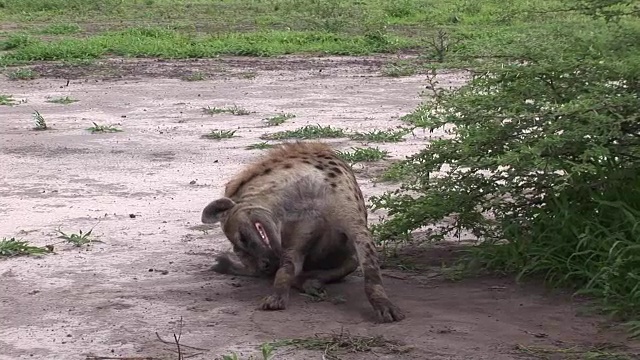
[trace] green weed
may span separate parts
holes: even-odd
[[[312,125],[308,125],[298,129],[284,131],[268,134],[263,134],[260,138],[264,140],[300,139],[308,139],[331,138],[337,138],[346,137],[345,132],[341,129],[337,128],[333,128],[330,126]]]
[[[56,230],[59,235],[58,238],[62,239],[66,242],[76,247],[81,247],[81,246],[89,244],[93,242],[99,242],[101,241],[95,240],[90,237],[93,230],[93,228],[87,232],[83,233],[82,229],[77,233],[68,233],[70,234],[65,233],[59,229]]]
[[[0,50],[10,50],[15,49],[29,45],[34,43],[38,41],[38,40],[29,35],[25,34],[10,34],[4,42],[0,43]]]
[[[107,56],[178,58],[196,58],[213,57],[221,55],[260,56],[272,56],[293,53],[321,53],[341,55],[350,55],[369,54],[375,52],[387,52],[409,46],[408,40],[394,39],[383,45],[373,43],[362,36],[323,33],[319,32],[297,32],[272,30],[246,33],[227,33],[205,36],[196,36],[166,29],[156,28],[131,28],[126,30],[109,32],[84,38],[68,38],[44,42],[38,41],[14,48],[0,57],[0,64],[9,65],[32,61],[53,60],[95,59]]]
[[[295,114],[285,113],[286,114],[282,114],[267,118],[263,119],[267,126],[276,126],[280,125],[284,123],[288,120],[296,117]]]
[[[435,228],[427,240],[435,241],[447,237],[459,238],[466,232],[481,240],[481,244],[470,248],[461,262],[469,267],[480,265],[486,270],[526,277],[543,278],[548,286],[569,288],[576,294],[590,296],[597,308],[614,319],[627,322],[632,332],[640,316],[640,225],[640,142],[628,142],[638,134],[633,120],[639,117],[640,101],[635,86],[640,68],[640,43],[634,41],[640,34],[640,24],[633,16],[633,7],[622,1],[585,0],[591,16],[597,17],[577,25],[578,13],[569,13],[566,25],[548,23],[534,30],[502,12],[509,31],[494,31],[492,35],[457,31],[455,35],[483,40],[460,47],[448,36],[449,46],[443,54],[446,62],[456,58],[475,68],[471,81],[459,88],[447,89],[430,80],[426,86],[430,96],[405,121],[426,131],[440,130],[444,136],[435,139],[388,172],[403,181],[398,189],[370,199],[374,210],[385,209],[391,216],[375,227],[376,235],[383,241],[414,241],[413,232],[426,226]],[[486,3],[467,3],[481,13]],[[483,52],[485,56],[481,62],[473,57]],[[464,17],[456,15],[454,21],[465,21]],[[544,20],[557,15],[544,14]],[[524,30],[518,36],[514,29]]]
[[[254,72],[242,72],[237,75],[244,79],[249,79],[249,80],[253,79],[258,75]]]
[[[194,72],[188,75],[183,78],[186,81],[202,81],[206,79],[206,75],[204,73],[200,72]]]
[[[249,145],[245,148],[248,150],[259,150],[273,148],[274,146],[274,145],[269,143],[265,141],[266,142],[262,142]]]
[[[397,62],[388,64],[383,67],[382,72],[383,76],[394,77],[405,77],[414,75],[416,72],[416,66],[406,61],[399,61]]]
[[[12,237],[8,239],[4,237],[0,242],[0,257],[11,257],[18,256],[37,255],[44,254],[50,252],[47,248],[29,245],[29,243],[25,241],[18,240]]]
[[[247,358],[247,360],[270,360],[274,359],[274,357],[273,353],[274,349],[269,343],[265,343],[260,346],[261,359],[256,358],[252,355]],[[229,355],[222,355],[222,360],[241,360],[239,356],[235,353],[233,353]]]
[[[640,337],[640,320],[632,320],[634,321],[629,321],[625,323],[629,330],[630,335],[632,338],[636,338]]]
[[[70,104],[76,102],[78,102],[78,100],[71,98],[68,96],[64,96],[66,97],[62,97],[54,99],[47,100],[47,102],[51,103],[60,104]]]
[[[203,108],[203,112],[206,114],[211,115],[224,113],[228,113],[234,115],[240,116],[247,115],[251,114],[252,112],[246,109],[239,107],[235,105],[232,107],[225,108],[209,107]]]
[[[331,359],[338,359],[338,355],[345,353],[375,353],[400,354],[408,352],[412,349],[407,347],[396,341],[388,340],[381,336],[370,337],[362,336],[354,336],[345,331],[339,333],[327,334],[317,334],[313,337],[281,340],[269,343],[275,349],[286,347],[291,347],[297,349],[312,350],[323,351],[324,357]]]
[[[34,130],[45,130],[49,129],[49,128],[43,116],[36,110],[32,115],[35,125]]]
[[[413,174],[411,167],[406,165],[405,161],[400,161],[394,163],[388,168],[380,175],[378,180],[384,182],[393,182],[404,181]]]
[[[637,358],[637,354],[616,351],[612,348],[607,348],[606,345],[601,348],[595,347],[591,348],[587,348],[580,346],[567,347],[567,348],[535,346],[527,346],[518,344],[515,349],[524,354],[538,358],[551,358],[560,355],[562,359],[575,360],[588,359],[599,360],[597,359],[608,360],[631,360]]]
[[[425,56],[436,61],[456,62],[460,59],[501,57],[515,58],[524,50],[518,40],[529,37],[542,38],[548,35],[548,44],[554,43],[556,27],[570,28],[574,32],[589,32],[597,23],[581,13],[556,10],[566,8],[565,3],[555,0],[542,0],[533,4],[528,1],[513,1],[505,5],[496,1],[477,3],[466,1],[376,0],[355,2],[347,0],[317,1],[257,1],[229,0],[214,7],[202,2],[191,0],[161,1],[147,0],[143,2],[111,0],[97,2],[53,0],[3,0],[0,21],[19,25],[18,29],[38,27],[31,32],[77,36],[25,42],[19,40],[13,51],[0,57],[0,64],[15,64],[21,61],[93,59],[111,55],[134,57],[201,58],[222,55],[242,55],[269,56],[297,53],[359,55],[413,48],[427,48]],[[165,23],[165,27],[152,28],[140,27],[140,23]],[[392,69],[386,70],[391,74],[404,74],[408,69]],[[80,29],[75,22],[95,25],[88,29]],[[545,51],[553,47],[543,43],[539,48]]]
[[[4,95],[0,94],[0,105],[11,106],[15,104],[15,100],[14,100],[12,95]]]
[[[404,141],[403,137],[411,131],[407,129],[401,129],[399,130],[389,130],[385,131],[381,130],[376,130],[368,132],[363,133],[357,132],[353,134],[349,135],[349,139],[357,141],[374,142],[388,143],[391,142],[399,142]]]
[[[94,125],[86,129],[92,133],[108,133],[123,132],[123,130],[113,125],[100,125],[95,122],[92,122],[93,124]]]
[[[337,151],[337,155],[347,162],[352,164],[360,162],[372,162],[381,160],[388,157],[388,151],[377,148],[367,147],[355,147],[350,151],[343,152]]]
[[[85,66],[89,66],[95,63],[95,59],[66,59],[62,60],[62,63],[67,66],[79,66],[83,67]]]
[[[202,138],[210,139],[215,140],[227,139],[230,138],[235,137],[236,130],[211,130],[210,133],[202,135]]]
[[[58,24],[52,24],[48,25],[38,32],[43,34],[54,35],[66,35],[78,33],[82,31],[82,29],[79,25],[75,24],[68,24],[60,23]]]
[[[12,71],[8,73],[8,76],[10,80],[32,80],[37,78],[38,77],[38,73],[33,70],[24,68],[23,69],[19,69]]]

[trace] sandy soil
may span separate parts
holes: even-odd
[[[199,224],[200,212],[208,202],[221,194],[225,180],[261,152],[244,149],[262,134],[315,123],[359,131],[391,128],[402,123],[397,119],[419,105],[425,77],[389,78],[380,75],[381,58],[341,58],[307,59],[290,57],[281,59],[247,59],[229,58],[206,61],[111,60],[97,65],[69,68],[48,64],[35,67],[45,76],[33,81],[0,81],[0,92],[25,101],[13,107],[0,106],[0,236],[16,236],[40,246],[57,242],[55,229],[71,232],[93,229],[99,242],[81,249],[57,243],[55,255],[0,260],[0,359],[86,359],[90,356],[178,359],[174,345],[161,343],[155,333],[169,341],[183,318],[181,344],[202,349],[181,348],[190,359],[212,359],[235,350],[244,357],[257,354],[259,344],[278,339],[311,337],[315,334],[347,331],[354,336],[384,335],[413,349],[403,354],[388,354],[382,351],[341,355],[345,359],[483,359],[568,358],[570,353],[532,351],[536,347],[588,349],[605,345],[637,353],[639,348],[618,332],[605,329],[601,318],[580,314],[580,305],[565,294],[550,294],[533,285],[516,285],[510,279],[486,278],[451,281],[438,270],[453,250],[441,245],[419,256],[432,267],[419,273],[385,269],[385,284],[393,300],[407,312],[407,320],[391,324],[375,324],[362,288],[362,278],[356,275],[329,288],[330,295],[345,298],[346,303],[313,302],[295,292],[288,310],[268,313],[256,309],[261,297],[268,293],[270,284],[264,281],[218,275],[209,270],[216,253],[229,247],[218,226],[210,229]],[[399,159],[417,150],[429,138],[418,132],[402,143],[378,145]],[[244,116],[202,114],[203,106],[241,106],[254,113]],[[277,359],[322,359],[322,351],[277,350]],[[265,128],[260,119],[283,112],[295,113],[297,117],[278,127]],[[199,138],[212,129],[235,129],[239,137],[218,141]],[[86,130],[92,123],[117,124],[125,131],[112,134],[91,134]],[[365,195],[379,194],[389,187],[374,183],[362,173],[360,179]],[[32,131],[32,110],[40,111],[53,130]],[[460,74],[446,73],[439,78],[441,86],[459,86],[465,79]],[[208,80],[188,82],[179,79],[195,70],[208,74]],[[46,100],[67,95],[80,101],[64,106]],[[341,150],[357,144],[341,139],[330,141]]]

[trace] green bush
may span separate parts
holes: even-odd
[[[433,130],[447,126],[448,136],[430,143],[428,147],[408,158],[402,166],[408,170],[400,189],[372,199],[375,208],[387,208],[390,217],[373,229],[382,240],[409,241],[411,232],[426,226],[436,227],[431,237],[434,241],[450,235],[473,234],[483,241],[473,248],[466,260],[482,264],[488,269],[522,275],[543,275],[550,284],[568,286],[597,297],[608,312],[630,318],[640,315],[640,30],[637,19],[622,17],[614,24],[599,18],[605,13],[609,19],[616,12],[637,13],[638,9],[624,6],[627,1],[602,1],[613,5],[595,12],[593,6],[600,6],[600,0],[578,3],[597,16],[584,31],[566,31],[527,39],[510,45],[520,53],[522,61],[493,62],[477,68],[468,84],[456,90],[434,90],[434,97],[404,119],[417,127]],[[545,51],[530,51],[537,46]]]

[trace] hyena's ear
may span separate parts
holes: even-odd
[[[222,214],[232,208],[236,205],[234,201],[227,197],[223,197],[209,203],[204,209],[202,213],[201,218],[202,223],[209,224],[214,224],[219,221]]]

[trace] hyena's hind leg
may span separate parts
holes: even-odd
[[[329,247],[324,251],[320,251],[320,256],[315,256],[307,259],[303,273],[298,276],[295,287],[304,292],[311,295],[318,295],[324,291],[324,285],[340,281],[356,270],[359,264],[357,258],[355,248],[349,242],[345,234],[335,231],[336,232],[327,233],[318,245]]]
[[[358,260],[354,257],[350,257],[343,262],[340,266],[332,269],[324,270],[313,270],[302,273],[298,278],[294,286],[305,293],[311,295],[318,295],[324,293],[324,285],[329,283],[338,282],[356,270],[358,266]]]
[[[406,317],[402,310],[389,300],[383,285],[378,256],[371,233],[364,222],[356,220],[349,223],[344,223],[344,228],[347,235],[355,247],[358,259],[364,275],[364,285],[365,293],[379,320],[383,322],[387,322],[400,321]]]

